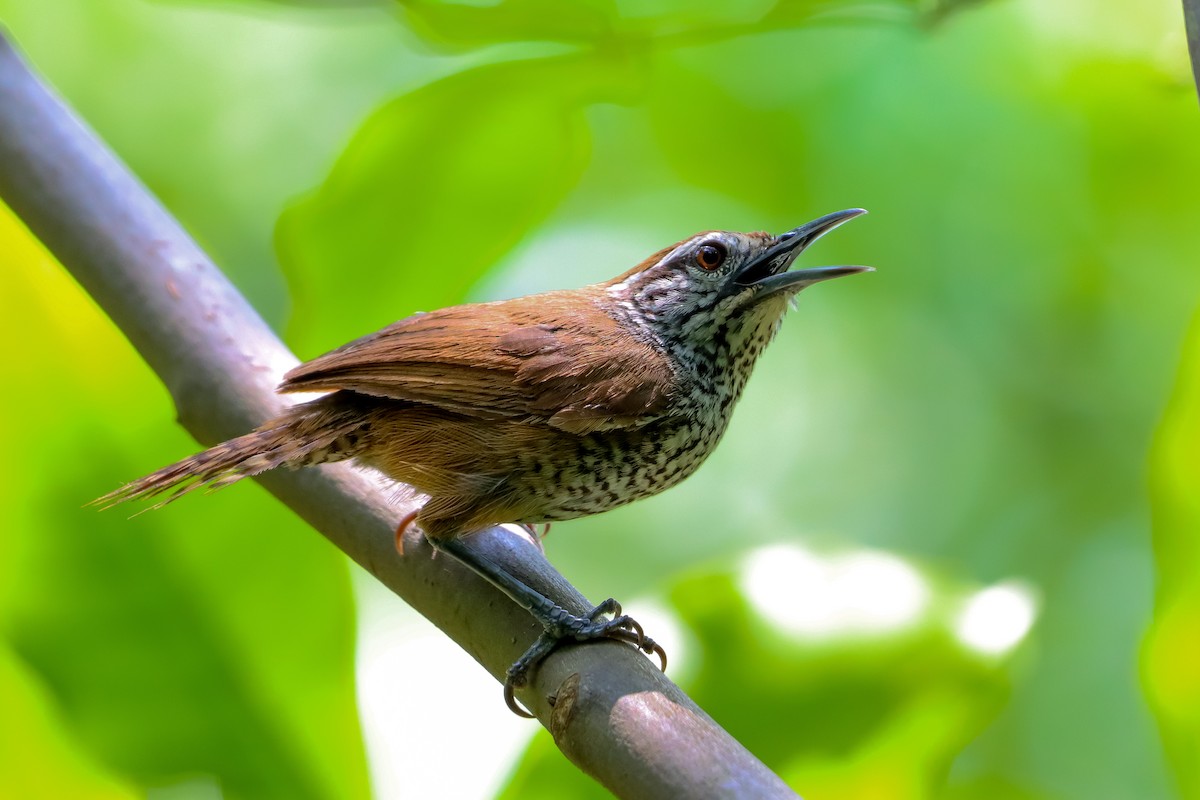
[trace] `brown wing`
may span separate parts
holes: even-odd
[[[639,426],[663,414],[673,377],[667,359],[657,349],[634,338],[596,305],[594,292],[553,292],[517,300],[459,306],[409,317],[291,370],[280,387],[280,392],[346,390],[426,404],[459,413],[486,418],[515,418],[543,422],[574,433]]]

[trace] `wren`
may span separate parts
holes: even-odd
[[[105,507],[128,500],[162,496],[156,508],[200,486],[218,487],[282,466],[294,468],[353,458],[429,496],[414,518],[428,540],[492,582],[537,618],[546,632],[509,671],[504,696],[518,714],[512,691],[526,681],[528,670],[565,639],[616,638],[666,656],[611,599],[583,618],[571,614],[461,542],[463,536],[507,521],[529,525],[596,514],[663,491],[690,476],[718,444],[756,360],[775,335],[795,294],[812,283],[869,270],[860,266],[829,266],[788,271],[796,257],[821,235],[866,211],[852,209],[830,214],[780,235],[708,231],[661,250],[607,283],[493,302],[462,305],[410,316],[290,370],[279,387],[280,392],[329,392],[320,398],[296,405],[252,432],[217,445],[124,486],[94,501]]]

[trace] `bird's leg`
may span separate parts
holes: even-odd
[[[513,690],[526,684],[529,670],[533,668],[566,640],[585,641],[603,638],[610,638],[628,642],[645,652],[658,654],[665,670],[667,657],[662,647],[645,635],[641,626],[629,616],[622,614],[620,605],[611,598],[597,606],[586,616],[577,616],[530,587],[490,558],[474,550],[457,538],[431,541],[436,548],[444,550],[490,582],[523,608],[529,611],[543,627],[543,633],[535,642],[509,669],[506,676],[504,695],[511,710],[521,716],[533,717],[516,703]]]

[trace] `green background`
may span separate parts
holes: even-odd
[[[664,495],[602,516],[556,526],[546,543],[551,560],[590,597],[619,596],[679,658],[672,675],[722,724],[808,798],[1200,798],[1200,329],[1188,333],[1200,295],[1200,128],[1180,12],[1173,0],[991,0],[987,2],[788,0],[508,0],[359,2],[0,0],[0,20],[38,68],[188,228],[302,358],[314,355],[417,310],[606,280],[662,246],[706,228],[781,231],[836,209],[862,205],[872,213],[819,243],[804,263],[868,263],[878,272],[807,292],[756,371],[723,445],[696,477]],[[206,798],[415,796],[604,797],[558,755],[534,727],[509,719],[490,678],[251,484],[135,518],[80,508],[90,498],[191,451],[164,390],[90,300],[0,205],[0,305],[6,390],[0,396],[7,457],[0,462],[0,796]],[[1024,602],[1030,621],[992,653],[965,644],[958,623],[971,598],[996,585]],[[772,559],[801,571],[780,587],[752,568]],[[811,624],[763,614],[762,595]]]

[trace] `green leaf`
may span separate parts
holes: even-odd
[[[0,545],[0,656],[9,649],[21,663],[21,672],[0,674],[0,693],[35,685],[37,694],[24,705],[0,701],[0,738],[28,743],[25,758],[61,761],[58,778],[79,783],[80,792],[7,792],[5,780],[21,778],[0,764],[0,796],[82,796],[126,784],[137,789],[214,783],[226,798],[362,798],[369,790],[355,703],[353,610],[345,560],[339,553],[252,484],[130,519],[133,508],[100,513],[80,506],[117,483],[192,452],[198,447],[173,424],[165,391],[76,284],[0,206],[0,254],[13,260],[0,270],[0,318],[37,332],[5,362],[15,385],[39,386],[39,391],[7,393],[4,413],[45,423],[8,429],[7,444],[27,455],[0,463],[0,489],[9,512]],[[60,359],[74,368],[47,370]]]
[[[4,709],[4,724],[0,726],[0,797],[59,797],[77,800],[132,800],[140,795],[133,787],[125,785],[102,769],[69,734],[57,714],[52,701],[34,675],[16,659],[9,649],[0,644],[0,708]]]
[[[931,595],[923,610],[899,626],[885,630],[796,636],[760,614],[742,592],[750,576],[721,570],[691,574],[677,581],[671,591],[671,605],[692,636],[682,639],[688,646],[673,675],[689,695],[735,738],[805,796],[837,798],[882,797],[919,799],[932,796],[953,760],[1002,709],[1008,694],[1008,654],[983,656],[964,647],[949,628],[966,594],[960,590],[941,588],[911,573]],[[538,734],[502,795],[506,798],[605,797],[604,793],[553,751],[548,735]],[[793,607],[782,604],[776,611],[786,612]],[[627,608],[636,615],[636,603]]]
[[[337,798],[366,796],[365,762],[354,708],[352,624],[345,567],[329,547],[250,487],[182,509],[127,520],[121,513],[99,514],[74,508],[94,491],[95,483],[62,477],[35,507],[48,530],[70,530],[82,512],[97,517],[84,537],[45,536],[27,545],[21,576],[4,628],[15,650],[41,675],[81,739],[106,765],[144,786],[169,785],[199,775],[219,784],[228,798]],[[115,447],[82,453],[89,462],[102,464]]]
[[[1154,509],[1153,540],[1158,579],[1154,618],[1143,648],[1143,686],[1158,722],[1166,750],[1185,798],[1200,797],[1200,671],[1200,554],[1200,406],[1200,320],[1198,316],[1184,353],[1179,379],[1158,436],[1152,459],[1152,482]]]
[[[662,60],[644,105],[662,154],[681,180],[701,191],[733,196],[766,214],[778,213],[781,208],[808,208],[803,171],[808,149],[803,129],[791,114],[781,108],[770,109],[754,106],[719,85],[707,75],[668,57]],[[800,223],[781,219],[778,224],[790,227]]]
[[[519,41],[548,41],[578,43],[594,42],[610,36],[615,12],[612,0],[575,0],[565,3],[560,0],[500,0],[494,3],[486,2],[476,4],[433,0],[397,0],[410,27],[427,42],[450,47],[477,47],[497,43]]]
[[[306,355],[367,332],[409,314],[462,301],[470,285],[562,201],[586,165],[589,147],[581,109],[606,79],[600,62],[577,59],[547,59],[488,65],[440,81],[403,96],[381,108],[363,125],[320,188],[283,214],[276,233],[280,257],[294,289],[296,335]]]

